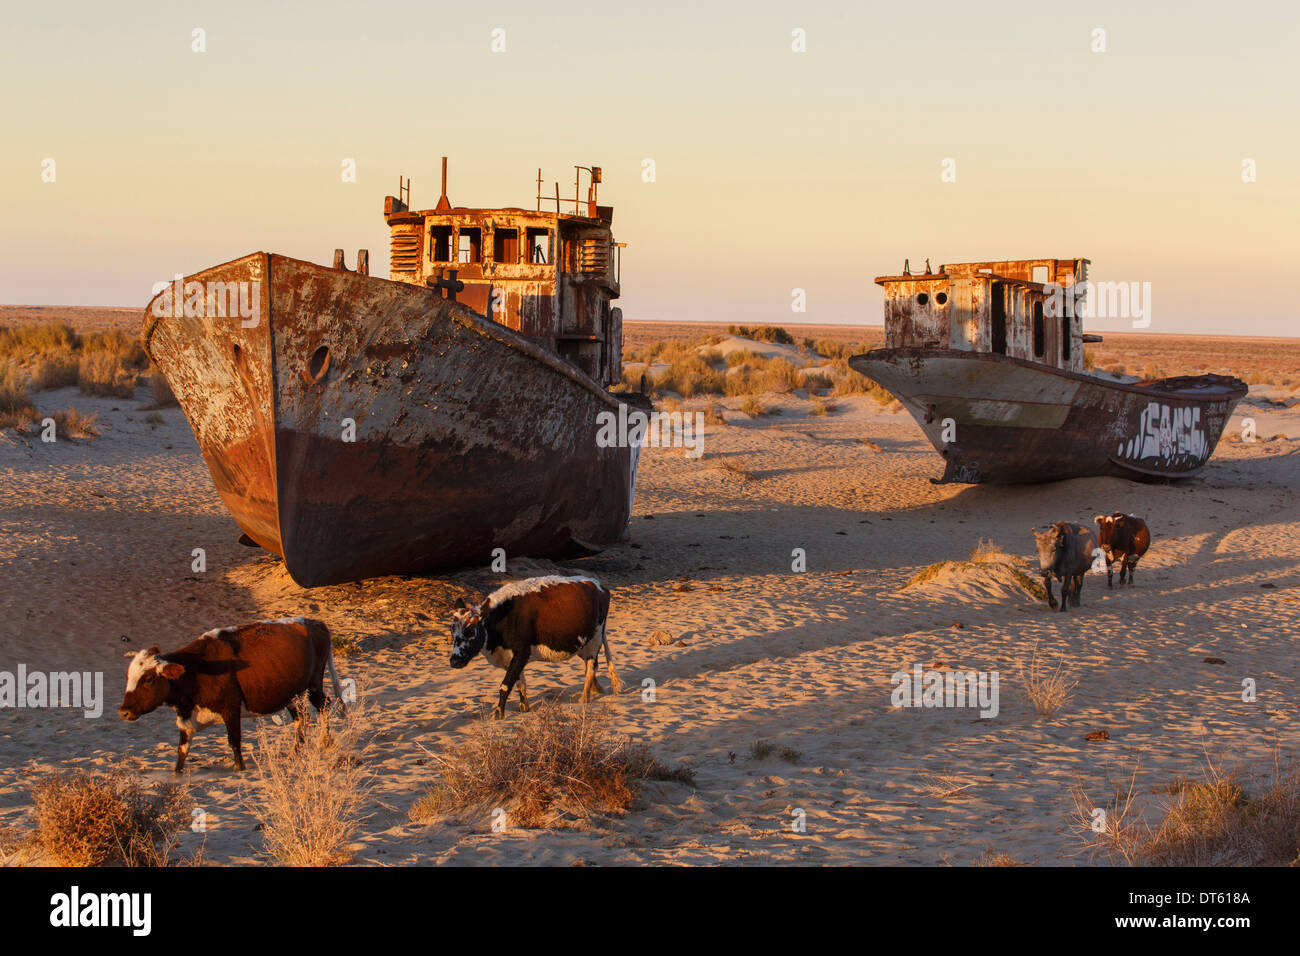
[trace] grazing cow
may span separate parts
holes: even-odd
[[[299,617],[212,630],[178,650],[163,654],[158,646],[125,655],[133,658],[128,670],[126,692],[118,715],[131,722],[165,704],[175,709],[180,736],[175,773],[183,771],[192,735],[202,727],[224,722],[237,771],[245,770],[241,746],[240,712],[264,715],[287,709],[296,721],[300,743],[303,737],[305,713],[301,713],[294,700],[304,691],[318,712],[328,704],[323,687],[323,673],[328,668],[337,698],[342,696],[333,660],[330,634],[323,622]]]
[[[1092,567],[1096,542],[1092,530],[1081,525],[1060,521],[1041,533],[1031,529],[1035,537],[1042,575],[1050,608],[1058,607],[1050,584],[1053,577],[1062,582],[1061,611],[1065,613],[1071,601],[1075,607],[1079,607],[1084,574]]]
[[[586,677],[581,700],[588,703],[593,692],[604,694],[596,675],[598,653],[603,646],[609,674],[615,694],[623,689],[613,665],[605,628],[611,593],[593,578],[549,576],[513,582],[493,592],[480,606],[470,606],[458,598],[452,622],[453,645],[449,661],[451,668],[463,668],[480,652],[495,666],[505,671],[493,717],[501,718],[513,687],[518,682],[521,712],[528,709],[523,669],[534,654],[549,661],[566,660],[575,655],[585,660]]]
[[[1148,550],[1150,543],[1150,532],[1143,518],[1117,512],[1111,515],[1097,515],[1094,520],[1099,528],[1098,534],[1099,544],[1105,555],[1108,581],[1108,587],[1112,587],[1113,574],[1112,563],[1118,561],[1121,565],[1119,584],[1123,586],[1127,577],[1127,583],[1132,586],[1137,562]]]

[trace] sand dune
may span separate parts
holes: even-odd
[[[488,708],[499,675],[480,662],[458,672],[446,666],[448,609],[457,596],[481,594],[504,579],[483,568],[437,578],[388,579],[304,592],[287,579],[278,560],[240,545],[178,409],[151,427],[133,403],[40,393],[42,407],[98,410],[105,430],[97,441],[44,445],[0,434],[0,668],[104,670],[108,706],[97,721],[64,710],[0,710],[0,824],[25,825],[32,775],[55,769],[105,767],[128,759],[150,778],[167,779],[176,739],[170,712],[126,724],[117,719],[127,648],[180,645],[213,626],[293,613],[320,617],[358,648],[341,661],[344,674],[360,677],[383,727],[374,752],[375,808],[354,848],[359,863],[697,863],[738,862],[967,864],[989,847],[1026,863],[1086,862],[1068,822],[1071,784],[1080,783],[1099,801],[1138,767],[1143,794],[1181,774],[1197,774],[1207,752],[1250,768],[1268,766],[1275,742],[1293,755],[1300,721],[1300,668],[1293,646],[1300,615],[1300,410],[1257,401],[1242,408],[1271,441],[1223,443],[1201,478],[1170,485],[1091,478],[1023,489],[932,485],[941,463],[910,418],[865,398],[841,399],[830,417],[812,417],[803,398],[771,399],[782,414],[754,419],[729,410],[727,427],[709,427],[702,459],[658,448],[644,455],[630,542],[586,561],[516,563],[510,577],[558,568],[595,575],[615,589],[609,633],[628,690],[608,701],[622,730],[649,743],[665,762],[693,767],[697,785],[652,784],[639,810],[590,830],[492,832],[482,824],[415,826],[406,813],[431,776],[427,754],[453,742]],[[1119,509],[1146,515],[1156,539],[1131,588],[1107,590],[1104,575],[1088,575],[1081,609],[1062,614],[956,571],[906,589],[910,577],[936,561],[964,561],[982,537],[1025,559],[1032,554],[1031,526]],[[260,840],[218,728],[196,738],[188,781],[207,815],[206,858],[217,863],[262,861]],[[970,710],[893,708],[890,675],[916,665],[1000,672],[1001,712],[989,721]],[[1034,649],[1078,681],[1074,699],[1051,720],[1035,715],[1016,679]],[[574,701],[582,683],[578,664],[530,664],[530,694]],[[754,759],[757,739],[793,752]],[[1241,702],[1241,680],[1257,680],[1258,702]],[[191,570],[193,548],[206,549],[207,571]],[[648,640],[659,629],[681,640],[664,646]],[[791,832],[795,811],[806,813],[806,833]],[[806,554],[806,571],[791,570],[796,548]],[[1097,728],[1110,732],[1105,743],[1083,739]]]

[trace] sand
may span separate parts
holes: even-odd
[[[360,681],[381,730],[374,744],[372,813],[352,847],[357,863],[773,863],[966,865],[988,849],[1030,864],[1087,863],[1070,818],[1075,783],[1100,803],[1137,768],[1140,794],[1203,770],[1206,756],[1267,770],[1275,744],[1291,759],[1300,727],[1300,668],[1294,642],[1300,619],[1300,406],[1293,397],[1257,387],[1232,421],[1251,414],[1265,442],[1222,442],[1202,477],[1170,485],[1089,478],[1021,489],[930,484],[943,465],[909,417],[864,397],[843,399],[823,418],[799,395],[763,400],[782,414],[749,419],[727,398],[727,427],[709,426],[700,460],[666,448],[644,453],[629,543],[585,561],[516,563],[508,576],[481,570],[304,591],[287,579],[277,559],[237,544],[238,531],[218,498],[181,411],[163,410],[163,425],[148,425],[137,401],[86,399],[69,390],[36,395],[43,411],[75,406],[100,412],[101,438],[47,445],[0,433],[0,669],[104,671],[106,710],[98,720],[67,710],[0,710],[0,825],[29,826],[29,785],[35,774],[129,764],[147,779],[169,780],[176,742],[172,713],[159,711],[129,725],[116,717],[126,672],[125,649],[180,646],[211,627],[286,614],[311,614],[356,643],[339,668]],[[433,777],[429,755],[457,742],[490,705],[500,674],[479,660],[459,672],[447,667],[449,605],[458,595],[478,595],[510,577],[556,569],[595,575],[614,589],[609,635],[627,689],[605,700],[619,729],[649,744],[664,762],[693,767],[697,785],[652,784],[635,811],[585,830],[492,832],[489,823],[414,825],[406,813]],[[901,591],[911,576],[936,561],[964,561],[981,538],[1023,559],[1032,555],[1031,526],[1118,510],[1146,515],[1155,539],[1132,588],[1107,590],[1104,575],[1087,576],[1081,609],[1060,615],[999,581],[970,582],[957,570]],[[196,738],[186,779],[209,827],[183,841],[213,863],[266,862],[247,802],[250,780],[233,772],[220,727]],[[985,721],[971,710],[893,708],[890,675],[917,664],[1000,673],[1000,714]],[[1074,698],[1052,719],[1035,714],[1017,680],[1033,649],[1078,681]],[[528,666],[529,693],[578,706],[579,664],[536,662]],[[758,739],[794,752],[753,759]],[[1241,681],[1257,681],[1258,701],[1241,702]],[[193,548],[205,548],[207,571],[192,571]],[[649,643],[659,629],[681,639],[665,646]],[[806,571],[792,571],[794,549],[806,552]],[[807,832],[792,832],[795,811],[804,811]],[[1104,728],[1111,739],[1092,743],[1084,735]]]

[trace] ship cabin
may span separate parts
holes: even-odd
[[[399,186],[399,197],[386,196],[384,214],[391,231],[391,280],[431,287],[498,323],[516,331],[575,366],[603,387],[621,382],[622,312],[610,304],[620,296],[621,249],[625,244],[615,242],[611,230],[613,207],[597,205],[597,187],[601,180],[600,167],[575,167],[574,197],[561,199],[557,183],[554,196],[542,196],[540,169],[536,209],[452,207],[447,197],[446,162],[443,158],[442,196],[434,210],[409,209],[409,179]],[[580,180],[585,171],[588,180],[585,198],[579,195]],[[555,210],[542,207],[553,202]]]
[[[927,259],[924,273],[913,274],[906,260],[902,274],[876,277],[875,282],[884,288],[885,348],[939,348],[1006,355],[1074,372],[1083,372],[1083,344],[1101,339],[1082,334],[1081,321],[1089,260],[1078,258],[995,261],[941,265],[933,272]]]

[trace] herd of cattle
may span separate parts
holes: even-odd
[[[322,686],[327,669],[340,707],[342,697],[327,626],[321,621],[297,617],[212,630],[176,651],[163,653],[158,646],[132,653],[120,716],[131,722],[165,704],[175,710],[180,736],[175,773],[183,770],[193,732],[206,726],[224,722],[236,769],[243,770],[240,725],[241,714],[269,715],[288,709],[303,740],[305,715],[298,699],[304,694],[319,713],[332,704]],[[464,668],[478,653],[504,672],[493,716],[501,718],[514,686],[518,687],[521,712],[529,710],[523,669],[534,656],[551,662],[577,657],[585,662],[584,704],[595,693],[605,693],[597,678],[598,655],[603,648],[614,693],[622,688],[613,664],[606,631],[611,592],[593,578],[546,576],[506,584],[475,606],[458,599],[452,619],[451,668]],[[1113,563],[1120,564],[1120,584],[1132,585],[1135,567],[1150,545],[1150,533],[1143,519],[1129,514],[1097,515],[1098,534],[1082,525],[1061,521],[1034,535],[1049,606],[1057,607],[1051,580],[1061,581],[1061,610],[1079,606],[1084,573],[1104,567],[1113,587]]]

